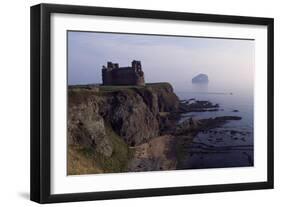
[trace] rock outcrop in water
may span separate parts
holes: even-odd
[[[198,75],[193,78],[192,79],[192,83],[197,84],[197,83],[200,84],[205,84],[209,82],[208,76],[205,74],[200,74]]]
[[[192,99],[188,100],[185,100],[180,102],[180,106],[179,108],[181,113],[198,112],[214,111],[218,111],[219,105],[220,104],[214,104],[209,101],[203,101]]]

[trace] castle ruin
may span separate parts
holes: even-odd
[[[142,70],[141,63],[140,61],[133,60],[131,66],[125,67],[119,67],[118,63],[107,62],[107,67],[103,66],[102,71],[102,77],[103,85],[145,85],[144,76],[144,74]]]

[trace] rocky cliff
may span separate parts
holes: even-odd
[[[114,142],[111,138],[110,134],[114,133],[128,146],[136,146],[146,142],[152,138],[164,133],[166,128],[174,123],[175,118],[174,114],[178,111],[179,105],[179,100],[173,91],[172,86],[168,83],[157,83],[144,86],[70,86],[68,92],[68,145],[78,145],[90,148],[106,157],[111,157],[114,153],[115,149]]]

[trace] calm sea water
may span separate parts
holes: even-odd
[[[198,133],[194,139],[190,147],[186,152],[186,159],[181,167],[187,169],[210,168],[233,167],[237,167],[254,166],[254,161],[253,152],[254,148],[253,123],[253,111],[254,107],[253,96],[253,90],[223,89],[214,85],[208,84],[199,85],[197,84],[192,84],[184,91],[176,91],[176,93],[181,100],[187,100],[193,98],[197,100],[206,100],[219,104],[219,111],[209,112],[193,112],[185,114],[181,120],[182,121],[191,117],[195,117],[199,119],[223,116],[238,116],[242,117],[242,120],[229,121],[221,127]],[[238,112],[234,112],[234,110],[238,110]]]

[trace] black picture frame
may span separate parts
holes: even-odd
[[[81,6],[48,4],[40,4],[31,7],[31,35],[30,39],[31,43],[31,139],[31,150],[30,155],[31,159],[30,190],[30,200],[40,203],[46,203],[113,199],[140,197],[203,193],[233,191],[251,190],[260,189],[269,189],[273,188],[274,178],[274,162],[273,131],[274,111],[273,107],[274,85],[273,63],[274,41],[274,20],[270,18],[205,14],[146,10]],[[51,97],[50,82],[51,78],[50,69],[50,46],[50,34],[51,30],[50,15],[53,13],[61,13],[91,15],[142,18],[169,20],[175,20],[201,22],[211,22],[241,24],[256,25],[263,25],[267,26],[267,39],[268,43],[267,52],[267,69],[268,79],[267,90],[268,94],[267,101],[268,107],[267,128],[268,126],[267,143],[267,181],[263,182],[256,182],[229,184],[194,186],[145,189],[115,191],[78,193],[70,194],[50,194],[50,174],[51,166],[50,153],[51,145],[50,141],[51,117],[50,111],[51,103]]]

